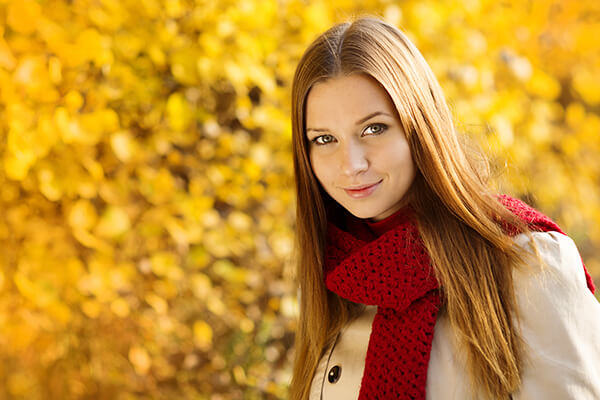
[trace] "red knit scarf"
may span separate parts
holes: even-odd
[[[427,371],[437,315],[440,304],[439,287],[428,255],[420,238],[414,217],[408,207],[394,214],[395,226],[376,238],[366,224],[349,224],[351,234],[330,223],[328,228],[326,256],[325,281],[328,289],[353,302],[379,306],[373,323],[358,400],[375,399],[425,399]],[[558,226],[547,217],[520,201],[506,196],[500,196],[501,203],[527,223],[533,231],[556,231],[564,234]],[[584,266],[588,287],[593,293],[595,289],[590,275]]]

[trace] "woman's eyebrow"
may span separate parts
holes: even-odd
[[[311,131],[318,132],[327,132],[328,130],[329,129],[321,128],[307,128],[307,132]]]
[[[372,118],[379,115],[385,115],[393,118],[393,116],[386,112],[381,111],[378,111],[371,113],[355,122],[355,125],[359,125]],[[326,132],[330,130],[323,128],[308,128],[307,127],[306,132],[310,131],[319,132]]]
[[[393,116],[386,112],[380,111],[376,111],[362,118],[355,122],[355,125],[358,125],[376,116],[381,115],[385,115],[390,117],[394,117]]]

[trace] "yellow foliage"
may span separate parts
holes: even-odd
[[[83,230],[91,229],[95,224],[98,218],[95,208],[92,203],[88,200],[84,199],[80,199],[73,205],[68,218],[69,223],[73,229],[85,229]]]
[[[37,27],[36,25],[39,20],[42,13],[42,9],[39,3],[34,0],[26,0],[20,1],[14,0],[7,3],[6,18],[9,27],[16,32],[27,34],[34,33]]]
[[[548,100],[553,100],[559,95],[561,88],[558,82],[554,78],[540,70],[536,70],[533,74],[529,81],[528,80],[527,86],[532,95],[541,97]]]
[[[212,343],[213,337],[213,331],[210,325],[204,321],[196,321],[193,326],[193,331],[196,344],[199,348],[205,351],[209,349]]]
[[[151,366],[152,361],[148,353],[145,348],[138,346],[134,346],[129,351],[129,360],[133,365],[136,372],[140,375],[146,375]]]
[[[0,250],[0,321],[3,327],[0,375],[0,398],[59,399],[208,398],[284,399],[289,381],[292,337],[298,307],[295,288],[283,275],[293,256],[294,204],[291,151],[290,86],[296,63],[306,45],[331,24],[362,13],[377,14],[402,27],[422,51],[448,95],[459,126],[489,150],[495,163],[508,166],[502,190],[525,197],[556,220],[575,239],[590,270],[599,282],[600,216],[600,168],[597,162],[600,145],[597,21],[589,17],[600,12],[594,2],[498,1],[346,0],[326,1],[202,0],[122,0],[80,1],[0,0],[0,158]]]
[[[585,102],[593,106],[600,103],[600,83],[597,78],[597,72],[594,72],[590,69],[587,68],[576,71],[574,75],[574,80],[573,84],[574,88],[580,95]]]
[[[104,212],[100,218],[95,230],[95,231],[99,236],[114,238],[120,236],[128,232],[131,226],[128,215],[124,209],[116,206],[109,206]]]

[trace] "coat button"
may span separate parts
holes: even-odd
[[[341,375],[341,368],[338,364],[329,370],[328,375],[328,380],[331,384],[336,383],[339,379]]]

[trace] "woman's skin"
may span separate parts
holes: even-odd
[[[334,78],[315,84],[308,94],[306,108],[306,134],[309,141],[309,150],[311,165],[316,177],[328,194],[356,217],[376,221],[383,219],[403,207],[403,198],[414,179],[415,167],[406,138],[393,102],[384,88],[371,77],[361,74],[352,74]]]

